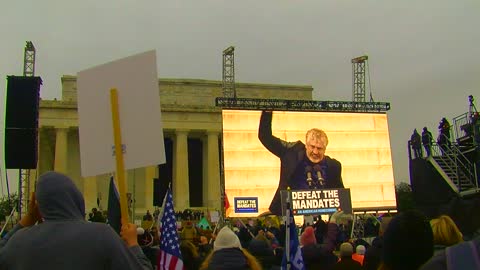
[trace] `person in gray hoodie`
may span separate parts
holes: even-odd
[[[117,234],[108,225],[101,223],[92,223],[85,221],[85,206],[83,196],[69,177],[55,172],[48,172],[39,177],[36,187],[36,195],[33,195],[29,205],[28,212],[20,221],[0,242],[0,269],[6,270],[17,269],[47,269],[51,270],[62,269],[86,269],[90,270],[103,269],[152,269],[150,262],[143,253],[137,242],[136,226],[132,224],[125,224],[122,228],[121,237]]]

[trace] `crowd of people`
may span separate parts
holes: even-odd
[[[107,223],[107,215],[106,211],[103,212],[98,210],[97,208],[92,208],[91,212],[88,215],[88,221],[95,222]]]
[[[177,221],[186,220],[198,220],[202,219],[205,215],[204,211],[198,210],[186,209],[183,211],[179,211],[175,213],[175,216]]]
[[[14,228],[0,240],[0,269],[155,269],[157,258],[156,248],[161,232],[154,225],[150,231],[140,232],[134,224],[124,224],[119,235],[103,222],[88,222],[83,197],[68,176],[50,171],[37,180],[36,192],[31,198],[27,213]],[[338,221],[341,212],[334,213],[328,221],[316,220],[314,224],[306,224],[298,228],[298,237],[302,256],[301,263],[305,269],[372,269],[379,270],[414,269],[478,269],[480,237],[464,242],[463,236],[453,220],[445,215],[429,221],[421,212],[410,210],[391,217],[383,217],[377,236],[371,243],[358,239],[349,239],[347,234],[342,233],[342,223]],[[195,220],[186,220],[178,230],[180,250],[185,269],[256,269],[280,269],[283,263],[286,244],[285,226],[271,217],[253,218],[244,223],[240,218],[229,226],[214,229],[210,226],[206,229],[199,227]],[[148,245],[142,245],[142,238],[151,233],[152,238]],[[148,213],[143,218],[148,221],[154,217]],[[90,219],[101,212],[93,210]],[[459,268],[446,268],[454,265]]]
[[[396,215],[382,218],[380,228],[377,237],[370,243],[360,239],[341,239],[340,234],[340,227],[335,213],[328,222],[319,219],[314,224],[298,228],[300,245],[305,269],[364,269],[368,270],[425,269],[447,269],[447,255],[457,257],[463,261],[465,256],[475,256],[470,253],[454,252],[463,242],[463,235],[450,217],[444,216],[428,221],[424,215],[417,211],[410,210]],[[285,229],[284,225],[276,226],[268,218],[262,221],[258,219],[251,219],[246,223],[238,222],[232,227],[226,226],[217,233],[204,230],[199,230],[197,235],[198,240],[181,237],[181,250],[186,269],[281,269],[283,256],[285,251]],[[474,246],[479,244],[478,239],[464,242]],[[456,269],[479,269],[466,267]],[[182,236],[182,227],[178,232]],[[476,256],[480,256],[477,251]]]
[[[432,148],[434,143],[434,139],[432,133],[425,126],[421,134],[415,128],[410,138],[409,144],[413,152],[413,158],[420,158],[424,157],[422,148],[422,144],[425,151],[425,157],[428,157],[432,155]],[[448,152],[452,145],[451,138],[451,126],[446,118],[442,118],[439,123],[438,130],[438,136],[436,142],[442,155],[444,155]]]
[[[328,223],[320,219],[311,225],[307,223],[298,228],[298,237],[302,252],[303,262],[305,269],[364,269],[368,270],[409,269],[447,269],[435,267],[445,262],[447,248],[463,243],[463,235],[450,217],[444,216],[428,221],[424,215],[415,211],[408,211],[392,217],[387,215],[381,219],[377,237],[370,243],[361,239],[348,239],[342,231],[342,222],[339,222],[334,214]],[[248,219],[247,223],[239,220],[231,226],[226,226],[218,232],[197,227],[192,221],[187,221],[178,231],[181,240],[180,247],[186,269],[281,269],[283,256],[285,251],[285,225],[279,225],[270,218],[264,219]],[[150,259],[155,262],[155,257]]]

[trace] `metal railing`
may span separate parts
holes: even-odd
[[[444,161],[440,166],[444,172],[457,186],[460,192],[473,187],[478,189],[477,173],[475,164],[470,161],[460,150],[455,143],[451,143],[440,146],[437,142],[432,142],[431,153],[433,159]],[[409,140],[408,145],[408,151],[409,159],[412,159],[412,146]],[[422,159],[423,157],[423,148],[422,150]],[[463,178],[465,181],[462,182]]]
[[[468,114],[469,113],[465,113],[453,118],[453,123],[455,140],[463,137],[468,136],[467,131],[465,128],[467,125],[471,124],[470,118]]]

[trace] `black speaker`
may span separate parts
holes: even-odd
[[[40,86],[42,83],[41,77],[7,76],[7,83],[6,107],[5,116],[5,165],[7,169],[35,169],[37,164],[38,138],[38,115]]]
[[[154,187],[153,201],[153,205],[155,206],[162,207],[164,198],[167,192],[169,185],[169,181],[162,180],[157,178],[155,178],[153,179],[154,183],[153,187]]]
[[[33,77],[7,76],[7,94],[6,101],[5,124],[6,128],[38,128],[38,113],[40,89],[42,82],[41,77]]]
[[[6,169],[35,169],[37,165],[37,142],[38,134],[37,129],[19,129],[7,128],[5,131],[5,165]]]

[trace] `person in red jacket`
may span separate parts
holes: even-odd
[[[366,249],[365,246],[361,245],[359,245],[356,247],[356,251],[353,255],[352,253],[352,259],[358,262],[362,265],[363,265],[364,257]]]

